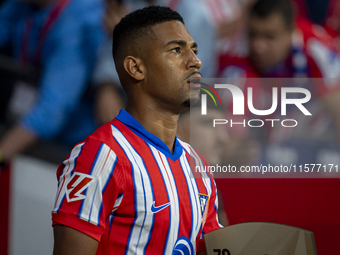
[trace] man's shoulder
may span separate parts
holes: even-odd
[[[117,134],[117,132],[123,135],[128,129],[129,128],[117,119],[113,119],[113,120],[101,126],[92,133],[92,134],[88,136],[86,140],[96,140],[101,142],[105,144],[111,148],[114,148],[115,143]]]

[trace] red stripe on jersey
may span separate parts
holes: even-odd
[[[119,207],[118,206],[113,214],[113,219],[110,223],[111,218],[108,215],[113,211],[114,207],[107,208],[106,212],[103,216],[103,221],[105,216],[105,222],[102,224],[107,228],[101,238],[101,242],[99,246],[96,255],[107,254],[107,250],[113,250],[118,254],[123,254],[128,247],[126,246],[128,242],[130,231],[136,216],[135,211],[135,201],[133,193],[135,191],[126,189],[124,187],[131,187],[133,183],[131,171],[132,167],[130,162],[127,158],[124,151],[113,136],[111,126],[112,125],[116,126],[121,132],[131,131],[119,121],[115,119],[101,128],[94,132],[92,136],[102,141],[112,149],[117,156],[118,160],[115,171],[114,171],[112,180],[114,184],[109,185],[110,189],[104,193],[103,201],[108,201],[105,195],[111,193],[115,193],[113,203],[119,195],[124,192],[124,197]],[[115,190],[117,186],[122,186],[121,191],[117,193]],[[110,247],[101,244],[110,244]],[[109,240],[115,240],[113,242]],[[124,217],[120,216],[124,215]]]
[[[101,170],[100,173],[100,175],[103,171],[105,165],[109,157],[110,153],[107,153],[107,155]]]
[[[169,160],[169,164],[171,168],[173,171],[173,175],[175,179],[176,184],[178,191],[179,196],[180,216],[181,222],[178,235],[179,237],[184,236],[188,238],[190,238],[190,231],[193,231],[192,222],[193,222],[192,211],[192,203],[188,188],[188,184],[187,182],[181,166],[179,160],[175,161]]]
[[[64,199],[57,213],[53,213],[52,216],[53,224],[58,224],[58,223],[67,225],[87,234],[100,241],[103,233],[108,226],[107,219],[113,208],[114,202],[122,190],[124,190],[123,183],[124,185],[124,173],[121,171],[114,171],[112,176],[109,176],[108,182],[111,182],[106,187],[105,191],[102,195],[104,201],[109,201],[112,203],[102,204],[102,212],[99,219],[101,229],[98,233],[98,227],[94,224],[90,223],[83,219],[79,219],[78,215],[81,205],[84,200],[71,202],[68,202]],[[67,167],[67,171],[79,172],[87,174],[90,174],[91,170],[94,166],[98,151],[103,143],[95,136],[89,136],[86,140],[81,152],[76,160],[74,170]],[[111,125],[109,124],[98,130],[101,137],[106,133],[107,134],[105,142],[114,147],[116,152],[122,151],[119,146],[110,135],[111,134]],[[71,220],[66,223],[65,221],[66,215],[73,215]],[[117,160],[115,164],[116,168],[120,164]],[[59,170],[59,174],[58,179],[63,171]],[[105,132],[105,129],[109,129],[110,132]],[[61,169],[65,166],[61,165],[59,168]],[[107,155],[104,163],[108,160]],[[66,165],[70,162],[66,161]]]
[[[165,204],[169,202],[169,199],[167,195],[167,191],[161,172],[157,163],[147,143],[135,134],[123,124],[119,121],[115,121],[114,124],[122,133],[139,155],[143,156],[144,163],[147,170],[148,171],[152,186],[155,204],[156,207]],[[169,223],[168,219],[170,218],[170,207],[168,207],[154,214],[154,224],[152,228],[152,234],[150,237],[149,243],[146,249],[146,253],[153,254],[153,247],[165,247],[165,242],[164,242],[167,238],[167,230],[169,227]],[[112,222],[115,223],[115,220]],[[122,207],[126,205],[124,204]]]
[[[206,209],[207,213],[206,218],[207,219],[203,227],[204,233],[208,233],[219,228],[219,224],[216,217],[217,212],[215,209],[216,191],[216,187],[213,181],[211,173],[206,172],[209,177],[204,179],[211,189],[211,194],[209,198],[208,204],[206,205]],[[208,191],[203,181],[202,177],[197,177],[202,174],[195,172],[195,160],[187,153],[187,158],[190,163],[190,167],[191,167],[195,174],[196,181],[199,191],[199,193],[208,195]],[[205,246],[204,239],[200,239],[199,240],[200,236],[198,236],[196,244],[197,250],[195,251],[199,252],[205,250]],[[202,165],[208,166],[209,164],[208,162],[202,155],[195,151],[191,148],[190,154],[194,155],[197,154],[202,161]],[[201,227],[200,233],[203,231]]]
[[[65,183],[65,175],[60,181],[59,178],[61,175],[63,171],[63,170],[66,166],[65,167],[62,163],[61,166],[60,164],[57,170],[57,177],[60,182],[61,180],[61,184],[58,185],[61,185],[61,188],[60,188],[58,193],[57,196],[54,207],[55,208],[57,204],[57,202],[60,196],[61,192],[63,189],[63,187]],[[68,163],[68,166],[66,170],[67,173],[69,170],[70,165]]]
[[[96,211],[99,218],[100,226],[79,218],[78,213],[81,205],[80,201],[69,202],[65,199],[61,204],[59,212],[53,214],[52,218],[55,224],[66,224],[100,241],[96,255],[111,253],[125,254],[129,244],[129,239],[131,235],[138,238],[138,226],[134,225],[136,218],[136,207],[139,211],[138,218],[140,224],[145,224],[140,221],[145,212],[141,211],[145,209],[149,222],[148,229],[143,229],[146,231],[150,229],[150,239],[144,241],[149,243],[145,248],[146,254],[159,254],[160,250],[164,251],[165,246],[169,239],[168,233],[171,217],[181,217],[179,229],[179,235],[189,237],[192,219],[190,198],[185,176],[179,161],[174,162],[168,157],[163,163],[166,167],[169,163],[172,172],[167,178],[172,179],[172,173],[176,182],[176,186],[172,186],[174,195],[178,190],[180,209],[180,215],[171,215],[171,205],[150,215],[151,208],[145,208],[141,204],[137,205],[137,201],[144,200],[142,192],[136,199],[136,188],[143,192],[142,186],[135,186],[138,180],[141,184],[150,181],[152,193],[156,207],[167,204],[170,200],[170,187],[166,185],[166,172],[160,170],[161,162],[155,153],[156,149],[148,144],[121,122],[116,119],[100,128],[88,137],[76,162],[75,171],[87,174],[98,175],[102,172],[106,179],[108,168],[103,169],[102,164],[113,161],[112,157],[116,160],[112,166],[113,172],[107,179],[107,183],[100,183],[102,196],[94,196],[93,187],[89,188],[94,199],[94,204],[101,207]],[[139,181],[139,169],[133,169],[131,162],[136,159],[125,152],[126,148],[132,149],[142,158],[146,171],[142,170],[144,166],[138,165],[144,173]],[[204,194],[208,194],[201,179],[197,179],[198,191]],[[98,153],[100,149],[100,159],[91,172]],[[151,194],[147,193],[147,205],[150,206]],[[117,133],[118,137],[113,137],[113,132]],[[122,144],[125,140],[131,145]],[[213,208],[214,201],[208,207]],[[119,204],[114,212],[113,207]],[[87,200],[90,196],[83,200],[88,204]],[[113,156],[109,158],[106,153]],[[197,242],[196,247],[201,245]],[[100,204],[101,200],[105,202]],[[90,220],[92,216],[88,216]]]
[[[57,170],[56,174],[58,181],[60,182],[61,180],[61,184],[59,183],[59,187],[61,185],[61,188],[59,190],[54,207],[56,207],[56,204],[59,198],[60,194],[60,193],[63,189],[63,186],[65,182],[65,175],[60,181],[60,177],[64,171],[64,169],[66,173],[67,172],[69,171],[70,165],[67,160],[66,165],[63,164],[65,163],[60,164]],[[83,143],[79,143],[75,145],[73,149],[82,144]],[[66,159],[69,159],[70,156],[72,151],[67,155]],[[66,167],[67,165],[67,169]]]
[[[57,201],[59,200],[61,193],[64,189],[63,189],[65,184],[65,180],[66,176],[64,175],[62,176],[62,174],[70,171],[70,168],[71,166],[69,161],[66,161],[64,165],[64,163],[60,164],[57,170],[57,178],[59,182],[58,186],[59,190],[55,203],[54,208],[57,206]],[[68,160],[70,156],[72,152],[72,150],[67,157]],[[78,146],[81,144],[77,144],[73,149],[73,150]],[[64,193],[61,195],[65,196],[66,194]],[[61,175],[62,177],[60,180]]]
[[[176,199],[174,189],[172,185],[170,176],[169,175],[167,171],[166,173],[167,177],[170,184],[171,190],[171,194],[173,198],[174,201],[176,201]],[[159,151],[158,152],[159,156],[162,162],[162,164],[164,168],[165,170],[166,168],[166,166],[163,160]],[[175,203],[175,209],[177,212],[177,206]]]
[[[73,174],[72,177],[71,175],[69,180],[64,179],[67,177],[66,173],[71,172],[69,171],[84,173],[85,174],[90,174],[91,169],[99,148],[101,144],[101,142],[97,141],[92,141],[91,145],[85,142],[84,146],[82,147],[88,146],[92,146],[86,150],[83,150],[75,160],[75,165],[73,169],[70,168],[70,162],[68,161],[66,162],[67,166],[64,166],[68,168],[63,172],[63,184],[61,185],[68,185],[68,181],[71,181]],[[72,213],[76,215],[77,215],[81,206],[83,200],[73,201],[75,202],[66,203],[66,198],[63,203],[61,205],[57,213],[62,212]],[[59,194],[64,196],[64,194]],[[58,176],[59,180],[60,176]],[[64,189],[60,189],[61,191]],[[63,165],[59,166],[62,167]]]

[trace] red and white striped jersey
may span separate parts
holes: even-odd
[[[53,224],[62,224],[78,230],[100,241],[97,254],[178,254],[194,254],[205,249],[203,234],[219,228],[217,212],[216,186],[214,180],[203,173],[194,173],[194,164],[202,166],[207,164],[206,160],[200,156],[187,144],[176,139],[173,154],[159,138],[148,132],[126,111],[122,110],[117,118],[98,129],[82,143],[75,146],[67,158],[59,167],[57,173],[58,181],[58,189],[54,208],[52,215]]]

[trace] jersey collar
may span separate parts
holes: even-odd
[[[181,145],[177,138],[177,135],[175,138],[174,151],[173,155],[167,145],[159,138],[146,130],[133,116],[129,114],[126,110],[122,109],[116,118],[117,119],[123,123],[134,133],[142,139],[160,151],[166,156],[174,161],[176,161],[182,154],[183,150]]]

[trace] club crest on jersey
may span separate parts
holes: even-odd
[[[86,196],[82,193],[93,183],[95,179],[91,176],[86,174],[75,172],[71,178],[67,185],[66,194],[67,201],[70,202],[81,200],[85,199]]]
[[[204,194],[199,193],[198,195],[199,197],[200,204],[202,216],[203,222],[205,222],[207,209],[208,206],[209,196]]]

